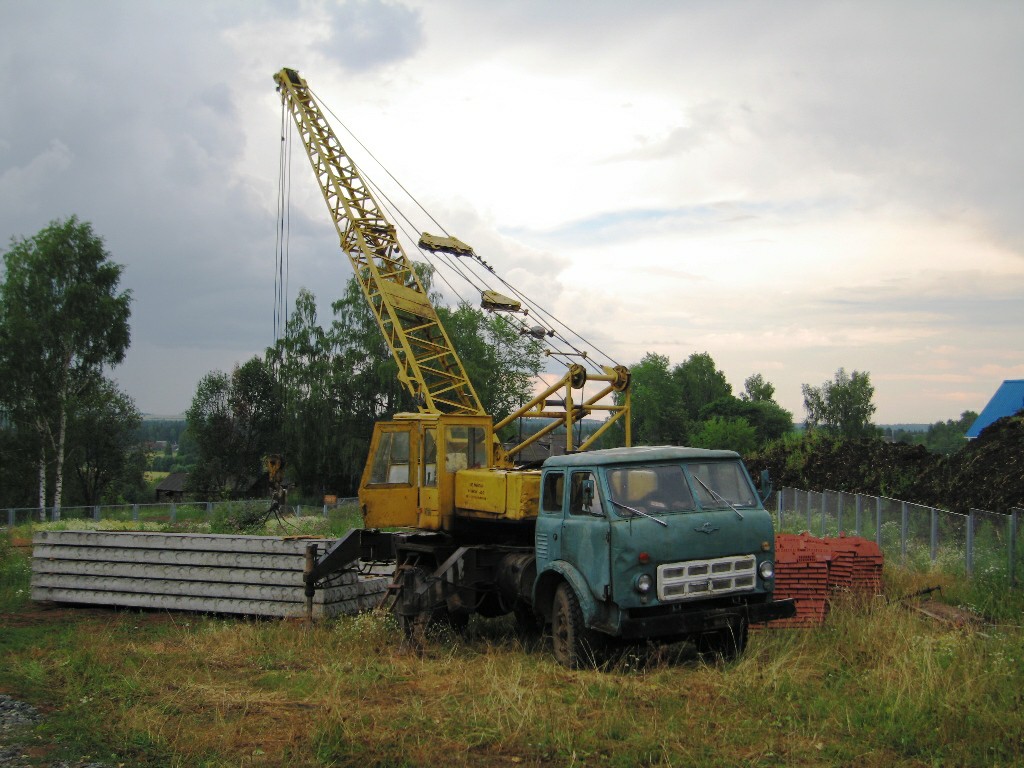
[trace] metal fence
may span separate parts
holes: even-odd
[[[14,526],[29,523],[65,520],[106,520],[161,523],[211,522],[218,513],[242,506],[268,509],[268,503],[265,499],[244,501],[169,502],[145,504],[102,505],[54,508],[9,508],[0,511],[0,525]],[[357,502],[357,498],[339,498],[335,504],[313,505],[294,504],[289,506],[289,512],[299,517],[318,515],[328,518],[331,510],[343,505]]]
[[[826,490],[818,492],[784,487],[769,502],[778,532],[809,532],[816,536],[835,536],[844,533],[872,539],[880,546],[887,557],[897,558],[906,566],[923,570],[932,568],[965,575],[1005,579],[1013,587],[1019,583],[1024,562],[1024,548],[1018,535],[1019,523],[1024,510],[1015,508],[1002,512],[974,509],[964,514],[885,497]]]

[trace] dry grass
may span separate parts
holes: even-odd
[[[596,765],[601,766],[856,765],[860,766],[1011,765],[1024,761],[1024,635],[1018,627],[960,627],[930,620],[895,600],[848,601],[840,601],[822,629],[755,632],[745,658],[726,667],[701,664],[686,646],[664,654],[624,653],[602,671],[570,672],[556,666],[542,641],[524,643],[513,634],[511,622],[473,622],[466,637],[439,634],[421,651],[407,645],[390,619],[369,614],[307,627],[303,623],[222,619],[181,614],[48,610],[25,605],[1,618],[7,626],[0,634],[0,689],[56,708],[49,728],[82,751],[135,765],[194,766]],[[929,585],[916,576],[888,573],[889,592],[896,597]]]

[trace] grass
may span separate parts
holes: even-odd
[[[886,575],[888,599],[838,601],[825,626],[813,630],[755,631],[745,657],[730,666],[704,665],[683,645],[672,655],[627,653],[601,671],[569,672],[555,665],[544,642],[520,640],[509,620],[473,621],[465,637],[440,633],[421,651],[408,646],[389,618],[370,614],[308,626],[294,622],[237,620],[193,615],[44,608],[13,598],[4,604],[0,637],[0,690],[53,710],[40,735],[77,754],[136,766],[397,766],[401,765],[790,766],[849,765],[869,766],[1014,765],[1024,760],[1024,631],[1011,624],[960,627],[928,620],[898,598],[931,584],[939,576],[889,568]],[[4,551],[4,594],[25,588],[24,553],[10,547]],[[1021,596],[1007,597],[1020,621]],[[943,585],[946,598],[957,586]]]

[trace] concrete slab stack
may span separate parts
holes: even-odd
[[[321,554],[330,541],[322,539],[286,538],[238,535],[79,531],[40,531],[33,535],[32,599],[85,605],[130,607],[274,617],[303,617],[306,609],[302,578],[307,545],[316,543]],[[367,610],[378,604],[390,580],[387,576],[347,572],[334,575],[314,596],[313,616],[324,618]]]

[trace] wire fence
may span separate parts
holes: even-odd
[[[80,520],[165,523],[210,522],[220,513],[236,509],[240,506],[269,509],[268,500],[248,500],[244,501],[171,502],[144,504],[101,505],[54,508],[8,508],[0,512],[0,525],[15,526],[29,523]],[[357,503],[357,498],[338,498],[336,503],[319,505],[297,504],[289,505],[288,512],[299,517],[319,515],[329,517],[330,511],[344,505]]]
[[[1024,549],[1019,536],[1019,523],[1024,510],[1012,508],[1003,512],[973,509],[966,514],[885,497],[836,491],[811,491],[783,487],[769,501],[777,531],[793,533],[807,531],[816,536],[857,535],[876,541],[887,557],[896,558],[907,567],[922,570],[934,569],[970,577],[979,576],[1004,580],[1013,588],[1020,583],[1024,564]]]
[[[964,514],[885,497],[828,490],[818,492],[784,487],[769,500],[777,532],[808,532],[817,536],[858,535],[875,541],[889,558],[898,558],[905,566],[919,570],[936,569],[969,577],[982,576],[1004,580],[1014,588],[1024,575],[1024,547],[1018,529],[1024,510],[1015,508],[1002,512],[974,509]],[[210,522],[219,514],[242,505],[267,507],[267,500],[245,501],[174,502],[66,507],[60,509],[8,508],[0,514],[0,523],[11,527],[28,523],[79,520],[165,523]],[[334,508],[358,502],[356,498],[339,498],[335,504],[290,506],[290,512],[298,517],[319,515],[326,518]]]

